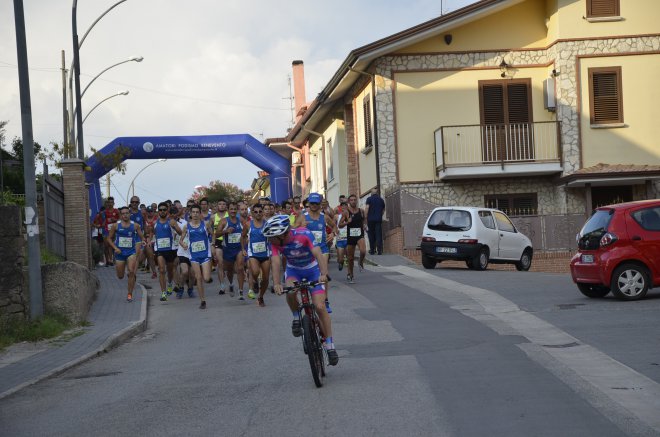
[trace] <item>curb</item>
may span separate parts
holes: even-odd
[[[10,389],[0,393],[0,399],[7,397],[27,387],[35,384],[41,381],[58,375],[76,366],[103,354],[120,345],[127,340],[147,329],[147,315],[148,293],[144,286],[136,281],[136,285],[141,287],[143,299],[142,298],[140,313],[140,319],[132,323],[125,328],[107,338],[103,344],[94,350],[70,361],[54,369],[49,370],[34,378]]]

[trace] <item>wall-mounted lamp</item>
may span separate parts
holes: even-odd
[[[445,34],[443,38],[446,44],[449,45],[451,44],[452,40],[453,39],[452,34]]]
[[[505,61],[503,57],[502,60],[500,64],[499,63],[499,68],[501,72],[501,77],[504,78],[506,77],[507,70],[509,66]]]
[[[558,77],[560,74],[560,72],[555,69],[553,69],[551,74],[552,74],[553,77]]]

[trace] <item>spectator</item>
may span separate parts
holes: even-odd
[[[374,187],[371,191],[371,196],[366,201],[367,217],[369,246],[369,253],[373,255],[376,251],[380,256],[383,251],[382,224],[382,219],[385,209],[385,203],[381,196],[378,193],[378,188]]]

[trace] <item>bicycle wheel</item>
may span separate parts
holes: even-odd
[[[320,354],[321,372],[321,376],[324,377],[326,376],[325,371],[325,365],[327,361],[326,358],[327,352],[323,346],[323,340],[325,336],[322,332],[321,327],[319,321],[318,314],[314,311],[314,319],[317,333],[316,337],[318,341],[318,349]]]
[[[302,321],[304,339],[312,375],[316,386],[321,388],[323,384],[321,371],[322,373],[323,360],[322,351],[319,349],[320,343],[316,330],[312,326],[312,320],[305,314]]]

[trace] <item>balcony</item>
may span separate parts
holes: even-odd
[[[439,178],[443,180],[518,176],[534,176],[556,174],[562,171],[563,164],[562,160],[561,129],[559,122],[548,122],[516,123],[496,125],[479,125],[443,126],[435,131],[436,170]]]

